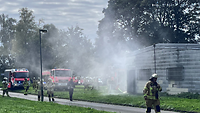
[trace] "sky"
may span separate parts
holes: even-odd
[[[24,8],[28,8],[28,10],[32,10],[35,17],[35,21],[39,23],[39,19],[42,19],[45,23],[43,24],[54,24],[58,29],[67,30],[68,28],[74,26],[72,27],[78,26],[83,29],[83,32],[85,36],[93,42],[94,42],[97,37],[96,31],[98,30],[98,26],[99,22],[104,16],[102,12],[103,8],[107,8],[108,2],[108,0],[0,0],[0,10],[1,14],[4,14],[9,16],[9,18],[14,18],[18,20],[19,20],[19,9]]]

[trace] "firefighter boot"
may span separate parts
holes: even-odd
[[[157,105],[155,111],[155,113],[160,113],[160,107],[161,106]]]
[[[9,97],[10,97],[8,93],[8,90],[6,89],[3,94],[3,97],[5,93],[6,94],[8,98]]]
[[[151,107],[148,107],[146,111],[146,113],[151,113]]]
[[[5,94],[5,90],[3,90],[3,94],[2,96],[3,98]]]
[[[7,97],[10,97],[7,91],[6,93]]]
[[[27,91],[26,92],[25,90],[24,95],[27,95]]]
[[[52,94],[52,101],[54,101],[54,94]]]
[[[48,94],[49,100],[50,103],[51,101],[50,94],[49,96]]]

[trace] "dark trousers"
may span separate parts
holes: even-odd
[[[47,91],[48,97],[49,97],[49,101],[51,101],[51,97],[53,102],[54,100],[54,95],[53,91]]]
[[[29,87],[30,86],[25,86],[24,89],[25,89],[24,94],[27,95]]]
[[[5,92],[6,94],[9,98],[8,89],[5,90],[3,90],[3,95],[2,95],[4,98]]]
[[[72,99],[73,93],[73,89],[69,89],[69,91],[70,101],[74,100]]]

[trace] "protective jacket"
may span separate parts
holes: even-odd
[[[38,95],[41,96],[41,84],[39,80],[37,83],[36,90],[34,91],[38,91]]]
[[[30,86],[29,85],[29,84],[28,80],[25,79],[24,83],[23,81],[23,86],[26,87]]]
[[[162,91],[162,89],[160,85],[156,82],[155,83],[151,81],[150,81],[148,82],[147,82],[145,86],[143,91],[144,97],[148,99],[157,100],[158,98],[158,91]]]
[[[7,88],[8,82],[4,80],[3,82],[2,80],[2,90],[6,90]]]
[[[47,86],[46,84],[47,88],[47,91],[54,91],[54,88],[55,86],[53,82],[47,82]]]
[[[37,82],[37,80],[33,79],[33,88],[36,88]]]

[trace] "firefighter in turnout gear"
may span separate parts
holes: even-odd
[[[28,79],[26,77],[24,83],[23,81],[23,86],[25,90],[24,93],[24,95],[27,95],[28,94],[29,84]]]
[[[3,93],[2,97],[4,97],[5,92],[7,96],[10,97],[8,94],[8,92],[7,85],[8,87],[7,77],[4,77],[2,83],[2,87]]]
[[[38,101],[40,101],[41,93],[41,83],[39,78],[37,83],[35,92],[39,91],[38,92]]]
[[[34,76],[33,78],[33,82],[32,80],[33,84],[33,89],[36,89],[37,81]]]
[[[156,82],[158,77],[158,75],[157,74],[153,74],[151,78],[148,80],[151,80],[147,82],[144,88],[143,92],[144,96],[144,100],[145,98],[147,108],[146,113],[151,113],[152,104],[154,106],[155,112],[156,113],[160,113],[160,101],[158,96],[158,92],[161,91],[162,91],[162,89],[160,85]]]
[[[51,97],[53,102],[54,100],[54,87],[55,87],[54,83],[53,83],[51,78],[49,78],[47,84],[46,83],[47,90],[47,94],[49,98],[49,102],[51,101]]]
[[[74,100],[72,98],[72,97],[75,85],[73,81],[73,79],[72,79],[68,82],[67,86],[68,85],[69,94],[70,98],[70,101]]]
[[[35,92],[37,92],[39,86],[38,82],[40,82],[39,78],[38,80],[37,78],[35,88]]]

